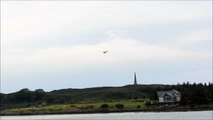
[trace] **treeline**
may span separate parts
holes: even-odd
[[[6,94],[0,93],[0,109],[8,108],[19,107],[28,107],[35,104],[45,101],[46,97],[46,94],[44,90],[42,89],[37,89],[34,91],[30,91],[30,90],[26,88],[24,89],[23,89],[17,92],[9,94]]]
[[[13,103],[28,102],[34,102],[38,101],[45,100],[45,91],[42,89],[37,89],[34,91],[30,91],[29,89],[25,88],[17,92],[9,94],[0,94],[1,102],[2,103]]]
[[[202,104],[206,104],[213,103],[213,84],[211,83],[205,84],[207,83],[203,84],[200,84],[202,83],[196,84],[197,83],[190,84],[188,81],[187,83],[183,83],[181,86],[180,84],[173,86],[173,88],[179,91],[180,91],[181,95],[181,104],[186,105],[191,105]]]
[[[200,84],[191,84],[188,82],[186,83],[174,85],[139,85],[135,86],[133,85],[129,85],[121,87],[102,87],[98,88],[76,89],[71,89],[55,90],[50,92],[46,92],[42,89],[38,89],[34,91],[32,91],[26,88],[14,93],[6,94],[1,93],[0,96],[0,109],[12,108],[19,107],[26,107],[40,105],[45,103],[46,104],[58,104],[73,103],[86,102],[105,101],[136,99],[145,99],[158,100],[157,94],[157,91],[165,91],[169,90],[174,89],[178,90],[181,94],[181,102],[179,102],[183,105],[196,105],[213,103],[213,85],[212,83],[204,84],[198,83]]]

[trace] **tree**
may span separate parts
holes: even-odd
[[[35,99],[34,98],[33,92],[26,88],[23,89],[19,91],[14,95],[15,97],[16,102],[31,102]]]
[[[39,101],[43,99],[45,95],[45,91],[42,89],[36,89],[34,93],[35,93],[35,101]]]

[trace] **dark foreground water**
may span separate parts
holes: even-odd
[[[42,115],[24,116],[1,116],[1,118],[0,120],[213,120],[213,111],[192,111],[188,112],[142,112],[118,113],[114,113],[96,114],[79,114],[61,115]]]

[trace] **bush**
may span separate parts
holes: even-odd
[[[159,102],[155,101],[153,101],[151,105],[154,106],[158,106],[159,104]]]
[[[109,105],[107,104],[103,104],[102,103],[101,108],[109,108]]]
[[[122,104],[116,104],[115,107],[119,109],[123,109],[124,107],[124,105]]]
[[[147,107],[150,106],[151,106],[151,102],[150,101],[146,101],[145,104]]]
[[[38,107],[43,107],[47,106],[47,103],[45,102],[41,103],[39,103],[35,106]]]
[[[137,108],[140,108],[142,106],[138,105],[137,104]]]

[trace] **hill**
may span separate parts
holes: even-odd
[[[156,99],[156,91],[161,90],[167,90],[172,88],[172,86],[170,85],[136,85],[138,86],[130,85],[125,85],[127,86],[117,87],[99,87],[80,89],[65,89],[55,90],[48,92],[43,91],[42,89],[38,89],[34,91],[30,91],[30,90],[26,88],[21,90],[17,92],[6,94],[1,93],[0,95],[1,103],[0,107],[3,109],[21,107],[27,107],[43,103],[54,104],[76,103],[84,103],[102,101],[124,100],[141,98],[146,99],[144,98]]]
[[[179,85],[163,85],[159,84],[147,85],[129,85],[118,87],[99,87],[80,89],[65,89],[55,90],[48,92],[43,91],[42,89],[38,89],[34,91],[30,91],[30,90],[26,88],[21,90],[17,92],[6,94],[1,93],[0,96],[1,102],[0,106],[0,110],[8,109],[13,108],[25,108],[45,105],[66,104],[76,104],[93,103],[97,103],[110,102],[122,100],[140,100],[142,99],[157,100],[156,91],[162,91],[174,89],[180,91],[181,95],[181,104],[185,105],[189,105],[206,104],[213,103],[213,83],[205,84],[197,84],[183,83],[182,85],[178,84]]]
[[[76,102],[80,102],[99,101],[104,101],[102,100],[109,101],[113,100],[126,99],[147,98],[156,99],[156,91],[161,90],[166,90],[171,89],[172,86],[170,85],[136,85],[138,86],[130,85],[126,85],[128,86],[116,87],[98,87],[94,88],[78,89],[67,89],[55,90],[48,93],[47,94],[48,97],[51,98],[52,95],[53,99],[56,95],[59,99],[58,99],[61,103],[64,99],[67,102],[75,103]],[[53,102],[49,99],[48,101],[51,102]]]

